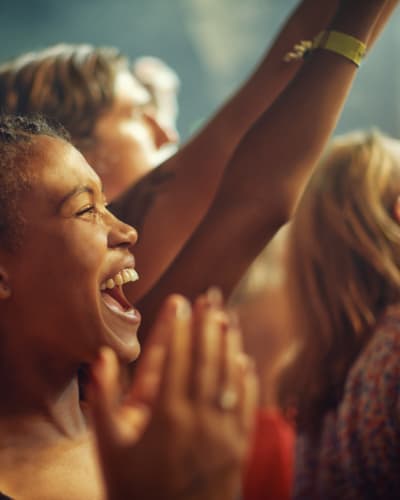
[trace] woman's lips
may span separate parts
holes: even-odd
[[[115,296],[115,290],[113,294],[105,291],[101,293],[102,299],[107,308],[119,317],[128,321],[136,324],[140,322],[140,314],[136,309],[132,307],[122,294],[118,299]],[[125,299],[122,302],[121,298]]]

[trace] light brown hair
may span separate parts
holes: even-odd
[[[337,406],[342,396],[346,378],[353,362],[369,339],[376,322],[386,306],[400,299],[400,227],[393,214],[393,208],[400,193],[400,153],[393,150],[393,141],[377,133],[355,133],[336,141],[320,167],[315,172],[303,196],[293,221],[289,241],[289,293],[292,299],[294,341],[291,361],[282,376],[280,398],[282,406],[296,406],[299,430],[314,434],[318,433],[324,414]]]
[[[70,133],[75,143],[90,137],[97,119],[101,113],[110,107],[113,101],[115,77],[119,71],[128,67],[128,62],[117,49],[108,47],[96,48],[90,45],[77,45],[59,44],[44,50],[28,53],[0,65],[0,108],[3,112],[23,115],[35,113],[41,113],[51,120],[61,123]]]

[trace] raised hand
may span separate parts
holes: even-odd
[[[245,457],[257,399],[257,382],[251,363],[242,350],[239,330],[235,322],[224,311],[216,292],[198,298],[192,309],[183,297],[171,296],[164,305],[153,329],[149,345],[135,374],[135,379],[127,399],[121,401],[118,379],[118,364],[111,350],[103,350],[93,369],[92,383],[89,388],[89,398],[98,448],[109,498],[113,500],[126,500],[130,498],[162,500],[178,499],[215,500],[236,498],[239,489],[242,464]]]

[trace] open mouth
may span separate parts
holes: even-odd
[[[136,271],[132,268],[125,268],[112,277],[103,282],[100,287],[102,298],[109,308],[116,312],[123,313],[133,310],[133,307],[129,302],[126,297],[123,290],[123,285],[127,283],[137,281],[139,277]]]

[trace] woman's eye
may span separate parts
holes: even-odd
[[[96,213],[96,208],[94,205],[90,205],[80,209],[77,213],[76,211],[76,216],[79,216],[77,217],[87,214],[92,214]]]

